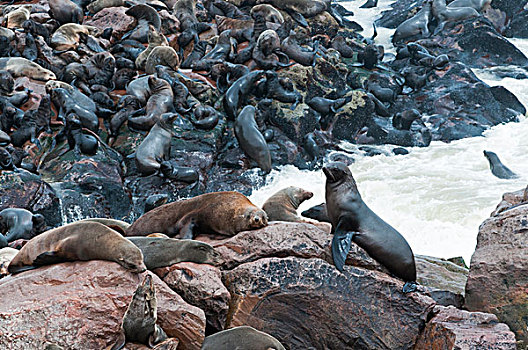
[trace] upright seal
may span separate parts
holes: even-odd
[[[297,211],[296,211],[301,203],[313,197],[313,193],[298,187],[290,186],[277,192],[267,199],[263,206],[263,210],[267,213],[269,221],[279,221],[302,222],[306,221],[297,215]]]
[[[332,231],[334,235],[332,242],[332,252],[334,263],[338,270],[343,271],[344,264],[352,242],[353,241],[366,251],[369,255],[384,266],[394,275],[406,281],[403,289],[405,293],[416,290],[416,270],[414,256],[410,246],[402,235],[373,212],[363,201],[360,195],[350,169],[344,163],[334,162],[322,168],[327,178],[326,183],[326,204],[327,212],[332,224]]]
[[[513,172],[502,163],[497,155],[493,152],[487,151],[483,151],[484,155],[487,159],[489,163],[492,174],[499,178],[504,179],[511,179],[518,178],[518,175]]]

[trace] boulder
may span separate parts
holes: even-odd
[[[10,207],[14,207],[26,209],[35,214],[42,214],[45,218],[48,226],[58,226],[62,224],[61,209],[59,199],[56,193],[52,187],[40,177],[27,171],[20,169],[18,172],[2,170],[0,174],[0,210]]]
[[[159,268],[154,271],[169,287],[180,295],[186,302],[203,310],[204,310],[208,324],[216,330],[223,330],[225,324],[227,313],[229,307],[230,295],[226,288],[222,283],[220,270],[213,266],[205,264],[198,264],[190,262],[183,262],[167,267]]]
[[[528,185],[526,189],[525,189],[512,192],[508,192],[503,194],[501,202],[497,205],[496,209],[492,212],[490,216],[496,216],[502,212],[522,203],[528,201]]]
[[[514,335],[505,324],[499,323],[496,316],[492,314],[477,312],[471,312],[460,310],[452,306],[447,307],[437,306],[433,309],[434,317],[428,322],[414,349],[464,349],[477,350],[482,349],[505,350],[513,350],[517,348]]]
[[[112,35],[119,40],[125,33],[134,28],[136,22],[133,17],[129,16],[125,13],[128,8],[124,7],[110,7],[102,10],[97,13],[90,19],[83,24],[94,26],[101,30],[112,27],[113,31]]]
[[[46,342],[54,343],[68,349],[102,349],[114,343],[118,337],[123,316],[139,283],[143,280],[145,274],[133,274],[114,262],[102,261],[59,263],[4,278],[0,282],[3,298],[10,302],[0,304],[0,317],[2,321],[2,329],[0,333],[0,347],[5,349],[40,348]],[[181,349],[200,349],[205,333],[205,316],[202,310],[188,304],[156,276],[152,273],[158,302],[158,323],[168,335],[179,339]]]
[[[294,257],[286,258],[266,258],[245,264],[224,273],[224,281],[232,296],[231,310],[228,316],[227,327],[246,325],[265,331],[275,337],[288,349],[412,349],[435,303],[432,299],[417,293],[402,294],[403,282],[376,271],[371,271],[361,268],[346,266],[344,273],[340,273],[335,267],[320,259],[305,259]]]
[[[481,311],[495,314],[501,322],[506,323],[515,333],[522,346],[528,346],[528,247],[526,243],[528,239],[528,202],[508,209],[484,221],[479,228],[476,250],[472,257],[465,295],[465,307],[471,311]]]
[[[508,37],[523,38],[528,38],[528,27],[525,25],[528,21],[528,10],[524,10],[524,11],[514,16],[512,20],[509,24],[504,34]]]

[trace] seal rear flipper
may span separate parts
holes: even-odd
[[[168,339],[168,337],[161,327],[157,325],[155,325],[155,329],[153,333],[149,336],[148,343],[149,347],[154,347],[155,345],[160,343]]]
[[[38,267],[36,266],[31,265],[21,266],[13,266],[9,265],[8,268],[8,272],[12,274],[16,274],[22,272],[30,270],[35,269]]]
[[[351,245],[353,237],[355,232],[341,230],[339,223],[335,231],[334,236],[332,240],[332,255],[334,264],[339,271],[342,272],[345,264],[346,258],[350,250]]]
[[[107,350],[118,350],[122,349],[125,345],[126,341],[126,339],[124,331],[122,331],[119,336],[119,337],[116,341],[113,346],[110,347],[110,346],[105,349]]]
[[[56,264],[57,263],[64,262],[64,259],[57,254],[56,252],[52,251],[50,252],[45,252],[39,255],[33,260],[33,264],[35,268],[39,266]]]

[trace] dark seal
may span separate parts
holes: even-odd
[[[518,178],[518,175],[516,174],[504,165],[502,163],[497,155],[493,152],[487,151],[483,151],[484,155],[488,160],[492,174],[499,178],[504,179],[511,179]]]
[[[332,224],[332,231],[334,235],[332,242],[332,252],[334,263],[338,270],[342,271],[352,240],[366,251],[369,255],[388,269],[391,273],[407,282],[404,286],[403,291],[410,292],[415,290],[416,270],[414,256],[410,246],[402,235],[373,212],[363,201],[359,193],[354,179],[350,170],[344,163],[336,162],[323,167],[326,178],[326,206],[328,215]]]

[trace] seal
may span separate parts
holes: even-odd
[[[42,67],[36,63],[33,62],[25,58],[19,57],[4,57],[0,59],[0,70],[4,70],[10,73],[13,78],[26,77],[30,77],[33,79],[42,81],[55,80],[57,76],[51,71]]]
[[[313,197],[313,193],[298,187],[290,186],[277,192],[267,199],[262,208],[266,212],[269,221],[279,221],[302,222],[306,221],[297,215],[297,211],[296,211],[301,203]]]
[[[120,234],[124,234],[126,230],[130,225],[129,223],[119,220],[108,218],[89,218],[81,220],[76,222],[95,222],[100,223],[120,233]]]
[[[8,6],[2,10],[4,11],[5,19],[6,24],[5,27],[11,29],[21,28],[24,21],[29,20],[32,8],[32,5],[19,5],[21,6],[12,7],[13,11],[8,8],[12,6]]]
[[[326,207],[326,203],[322,203],[320,204],[312,207],[306,210],[301,213],[302,216],[322,222],[331,222],[327,214]]]
[[[58,21],[61,25],[67,23],[82,23],[84,16],[83,12],[81,7],[75,3],[69,0],[51,0],[47,3],[49,3],[50,10],[52,17]]]
[[[285,350],[285,348],[277,339],[270,335],[248,326],[241,326],[218,332],[205,338],[201,350],[231,350],[235,349],[240,350]]]
[[[220,119],[220,115],[213,107],[209,106],[204,106],[200,105],[194,110],[193,114],[195,118],[190,118],[192,124],[198,129],[204,130],[208,131],[213,129],[218,123]]]
[[[332,240],[332,252],[334,264],[338,270],[343,271],[344,264],[352,241],[365,250],[369,255],[388,269],[391,273],[407,282],[404,286],[404,293],[415,290],[416,270],[414,256],[410,246],[402,235],[373,212],[363,201],[360,195],[350,169],[342,162],[333,162],[322,168],[326,177],[326,209],[332,225],[332,232],[334,236]]]
[[[19,250],[9,247],[5,247],[1,249],[0,250],[0,278],[1,278],[9,274],[8,269],[7,269],[9,264],[14,257],[18,254]]]
[[[6,234],[6,238],[8,242],[12,242],[18,239],[24,239],[28,240],[41,233],[46,230],[46,225],[45,218],[40,214],[34,214],[25,209],[19,208],[6,208],[0,212],[0,229],[2,234]]]
[[[124,315],[121,327],[121,333],[117,341],[110,350],[119,350],[123,348],[126,341],[144,344],[152,347],[168,338],[166,334],[161,327],[157,325],[157,301],[155,289],[151,275],[147,274],[142,283],[138,286]]]
[[[393,43],[407,38],[415,36],[420,34],[425,37],[429,36],[430,34],[428,27],[432,9],[431,2],[430,0],[426,0],[423,4],[421,9],[412,17],[408,19],[402,23],[397,27],[392,39]]]
[[[152,195],[147,198],[146,199],[144,205],[144,210],[143,214],[159,206],[167,203],[168,199],[168,195],[166,194],[154,194],[156,195]]]
[[[446,6],[452,8],[461,7],[471,7],[480,12],[485,10],[491,7],[491,4],[492,0],[455,0],[453,1]]]
[[[178,69],[179,62],[179,58],[177,53],[172,47],[168,46],[156,46],[149,55],[146,61],[145,66],[145,72],[148,74],[152,74],[156,73],[156,66],[160,65],[169,67],[174,70]]]
[[[226,114],[229,119],[234,120],[236,117],[240,103],[243,103],[247,96],[253,89],[255,84],[261,79],[265,76],[265,71],[261,70],[256,70],[251,72],[236,80],[229,88],[225,94],[223,98],[223,102],[224,110]]]
[[[220,254],[215,251],[213,247],[206,243],[194,240],[150,237],[129,237],[128,239],[138,247],[142,252],[147,269],[152,270],[156,268],[169,266],[181,262],[192,262],[202,264],[218,265],[220,262]]]
[[[267,4],[260,4],[252,7],[250,13],[251,16],[254,20],[258,14],[263,16],[266,21],[269,22],[280,24],[284,23],[284,18],[280,11],[271,5]]]
[[[59,27],[52,35],[50,43],[53,48],[60,51],[76,50],[80,43],[81,35],[92,35],[98,32],[97,28],[92,26],[82,25],[74,23],[68,23]]]
[[[9,272],[13,274],[36,268],[43,265],[47,265],[67,261],[107,260],[115,262],[134,273],[139,273],[146,270],[141,251],[132,243],[115,231],[104,225],[96,222],[82,222],[80,223],[73,223],[47,231],[33,238],[25,245],[11,262],[8,268]]]
[[[487,159],[489,163],[492,174],[499,178],[504,179],[511,179],[518,178],[518,175],[516,174],[504,165],[502,163],[499,158],[494,152],[488,151],[483,151],[484,155]]]
[[[339,108],[350,102],[352,98],[351,96],[346,97],[337,99],[329,99],[317,96],[313,97],[313,98],[306,102],[308,106],[323,116],[332,115],[337,113]]]
[[[139,54],[135,60],[135,64],[138,69],[144,70],[148,58],[150,54],[156,47],[161,46],[168,46],[168,42],[164,35],[158,32],[154,26],[149,24],[148,29],[149,27],[148,34],[148,47]]]
[[[305,17],[313,17],[320,13],[328,9],[327,1],[317,0],[257,0],[256,2],[257,4],[268,3],[276,8],[284,10],[289,14],[295,16],[295,13]],[[293,18],[297,20],[294,16]]]
[[[161,116],[159,121],[154,125],[147,136],[138,147],[135,153],[135,159],[138,171],[143,175],[150,175],[156,173],[160,168],[160,163],[164,160],[169,160],[172,134],[172,123],[178,115],[176,114],[166,113]]]
[[[250,105],[243,108],[236,120],[234,127],[235,135],[241,148],[252,160],[256,161],[258,165],[267,175],[271,170],[271,155],[268,146],[264,137],[258,128],[258,126],[255,120],[256,108]]]
[[[228,236],[233,236],[239,232],[263,227],[267,225],[267,215],[263,210],[257,207],[245,196],[237,192],[213,192],[163,205],[146,213],[133,223],[126,232],[126,236],[145,236],[151,233],[163,233],[171,237],[185,238],[192,239],[195,232],[220,234]]]
[[[95,14],[100,11],[106,8],[113,7],[117,7],[124,6],[124,0],[98,0],[94,1],[91,1],[86,7],[86,8],[91,14]]]
[[[171,85],[165,80],[157,78],[151,75],[147,78],[148,86],[148,100],[146,104],[145,111],[146,115],[142,116],[129,116],[128,121],[129,126],[136,129],[146,131],[150,130],[158,121],[163,114],[173,110],[173,104],[174,94]]]
[[[379,0],[366,0],[368,1],[359,7],[362,8],[372,8],[377,7],[378,1]]]
[[[471,7],[447,7],[445,0],[432,0],[431,10],[433,15],[437,20],[439,24],[435,30],[434,34],[441,32],[447,22],[462,21],[470,18],[479,17],[480,15],[478,11]]]
[[[8,242],[6,238],[3,234],[0,234],[0,248],[3,248],[8,246]]]

